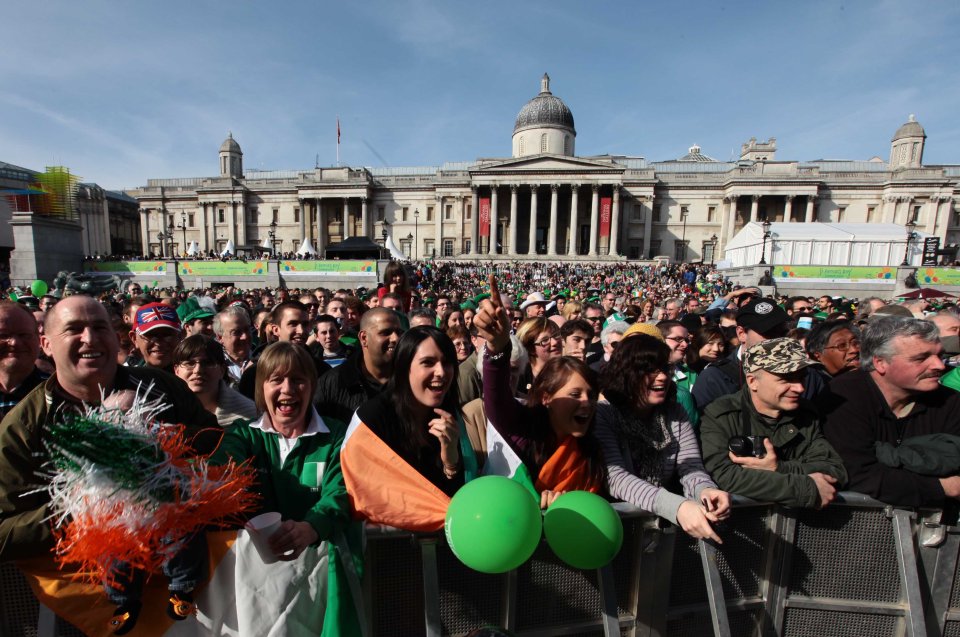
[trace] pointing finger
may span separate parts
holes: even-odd
[[[491,300],[495,307],[498,308],[502,307],[502,300],[495,275],[491,273],[488,277],[488,281],[490,288]]]

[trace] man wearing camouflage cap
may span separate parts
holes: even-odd
[[[760,501],[777,503],[789,506],[820,508],[831,502],[848,478],[841,458],[822,435],[820,413],[802,397],[807,367],[818,364],[808,358],[799,342],[789,338],[778,338],[763,341],[746,349],[743,358],[744,384],[741,391],[719,398],[708,406],[701,422],[701,440],[705,466],[721,489]],[[755,437],[756,455],[735,455],[730,449],[739,443],[730,439],[743,436]]]

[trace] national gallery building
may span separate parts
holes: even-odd
[[[139,202],[143,252],[166,256],[182,253],[194,241],[202,251],[222,251],[229,241],[239,248],[272,245],[277,252],[295,252],[306,239],[322,254],[327,245],[360,235],[382,244],[387,238],[411,258],[598,260],[638,259],[664,255],[675,261],[719,261],[729,240],[748,222],[908,223],[950,245],[960,241],[960,219],[955,203],[960,193],[960,166],[924,166],[925,129],[912,117],[894,132],[887,159],[798,161],[778,159],[775,138],[744,142],[738,162],[716,161],[693,145],[688,154],[673,160],[650,161],[638,156],[577,156],[575,118],[565,103],[551,92],[549,76],[544,75],[538,93],[519,110],[512,132],[512,156],[413,168],[337,167],[287,171],[244,171],[241,147],[231,134],[219,148],[219,176],[148,180],[147,186],[127,192]]]

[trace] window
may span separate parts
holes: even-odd
[[[436,257],[435,243],[433,239],[424,239],[424,257]]]
[[[687,249],[690,241],[676,240],[675,242],[674,260],[678,262],[686,262],[687,258]]]
[[[519,155],[523,156],[525,149],[524,136],[521,136],[519,140]]]
[[[711,223],[715,221],[717,206],[709,206],[708,208],[707,223]]]
[[[443,257],[450,257],[454,256],[454,241],[451,239],[445,239],[443,242]]]
[[[188,226],[191,227],[195,227],[195,219],[194,212],[193,214],[192,212],[188,214]]]
[[[915,223],[919,222],[922,206],[914,206],[911,220]]]
[[[680,211],[680,217],[681,221],[685,220],[688,217],[689,213],[689,206],[683,205],[685,206],[681,206]]]
[[[218,209],[218,223],[224,223],[224,209],[220,208],[222,209]]]
[[[872,223],[876,221],[875,216],[876,210],[876,206],[868,206],[866,216],[866,223]]]
[[[836,223],[843,223],[844,221],[846,210],[846,206],[839,206],[837,212],[837,218]]]
[[[655,256],[660,254],[661,250],[661,240],[651,240],[650,245],[650,252],[647,258],[651,258]]]
[[[548,146],[547,133],[542,133],[540,141],[540,153],[547,153]]]
[[[571,155],[571,139],[569,135],[565,135],[564,138],[563,151],[565,155]]]
[[[635,221],[642,222],[643,220],[643,204],[637,204],[633,206],[633,218]]]
[[[662,211],[660,206],[655,206],[657,207],[653,207],[653,213],[654,217],[653,220],[656,224],[661,222]]]
[[[453,206],[449,204],[446,204],[444,208],[444,219],[448,221],[452,219]]]
[[[470,253],[471,249],[471,240],[469,239],[464,239],[463,242],[463,253],[468,254]]]
[[[715,260],[714,251],[715,243],[708,240],[702,242],[701,252],[702,258],[702,262],[707,263],[713,263]]]
[[[382,206],[382,205],[377,207],[377,222],[383,222],[385,219],[385,206]]]
[[[434,207],[430,206],[427,206],[426,211],[426,221],[429,222],[433,221],[433,217]]]
[[[259,215],[259,211],[257,207],[253,205],[250,209],[251,218],[252,217],[256,217]]]
[[[405,239],[401,241],[403,254],[409,259],[412,254],[412,239]]]
[[[472,216],[472,203],[466,205],[465,219],[470,220]]]
[[[301,212],[301,206],[300,208],[299,206],[294,208],[294,222],[299,224]]]
[[[294,239],[292,243],[293,243],[293,251],[296,252],[299,248],[300,244],[300,240],[298,239]]]
[[[406,222],[408,217],[408,207],[402,207],[401,214],[401,221],[402,221]],[[409,256],[409,253],[406,255]]]
[[[278,223],[279,219],[278,220],[279,214],[279,209],[277,208],[273,208],[272,211],[272,223]]]

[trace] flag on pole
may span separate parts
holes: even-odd
[[[340,126],[339,117],[337,117],[337,141],[338,145],[340,144],[340,140],[341,136]]]

